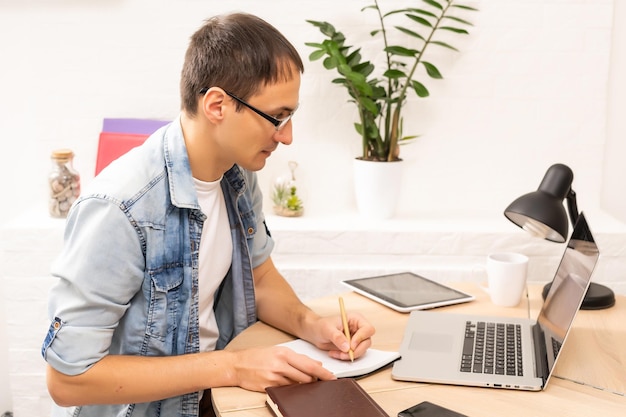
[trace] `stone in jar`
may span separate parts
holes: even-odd
[[[49,211],[51,216],[59,218],[64,218],[66,217],[73,202],[77,199],[80,194],[80,177],[77,171],[73,167],[74,152],[68,149],[58,149],[51,153],[52,168],[48,178],[50,189]]]

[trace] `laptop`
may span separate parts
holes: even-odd
[[[543,390],[547,385],[572,324],[585,296],[594,269],[599,257],[599,251],[583,213],[578,218],[537,320],[494,316],[454,314],[437,311],[411,311],[400,349],[401,359],[395,362],[391,377],[396,380],[536,391]]]

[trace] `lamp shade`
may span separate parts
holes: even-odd
[[[551,241],[562,243],[566,241],[568,234],[568,212],[572,224],[575,224],[579,217],[576,199],[576,194],[572,189],[573,173],[570,168],[562,164],[554,164],[547,171],[537,191],[526,194],[516,199],[505,209],[504,214],[508,219],[523,229],[538,237],[544,238]],[[591,282],[581,306],[582,309],[597,309],[608,308],[615,304],[614,292],[609,288],[597,283]],[[542,294],[545,300],[552,283],[547,283]],[[563,199],[567,199],[567,213],[563,204]]]
[[[573,179],[573,173],[570,168],[562,164],[555,164],[548,169],[537,191],[526,194],[513,201],[506,209],[504,213],[507,218],[520,227],[534,235],[555,242],[564,243],[568,234],[568,216],[562,201],[571,193],[571,186]],[[578,212],[569,214],[578,216]]]

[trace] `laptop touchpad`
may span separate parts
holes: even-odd
[[[440,352],[449,351],[453,344],[453,337],[448,334],[435,333],[417,332],[413,332],[411,338],[408,349],[421,351]]]

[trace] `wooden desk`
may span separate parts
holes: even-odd
[[[579,312],[554,374],[546,389],[541,392],[528,392],[394,381],[391,377],[391,370],[387,369],[359,380],[364,389],[393,417],[400,411],[424,400],[440,404],[472,417],[497,416],[521,417],[558,415],[567,416],[622,416],[626,411],[626,298],[618,295],[615,307],[605,310]],[[349,293],[344,295],[347,310],[361,311],[375,326],[377,331],[373,339],[373,347],[385,350],[398,350],[408,315],[396,312],[354,293]],[[442,311],[536,318],[541,302],[541,286],[530,286],[527,297],[515,308],[503,308],[493,305],[482,291],[473,284],[452,285],[476,296],[476,302],[443,308]],[[234,387],[212,389],[213,403],[219,417],[273,417],[272,412],[265,406],[265,394]],[[291,340],[291,336],[258,322],[242,333],[228,345],[227,349],[237,349],[254,346],[267,346]],[[322,315],[337,314],[337,297],[327,297],[308,303],[311,308]]]

